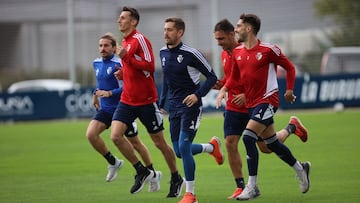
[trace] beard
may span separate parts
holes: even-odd
[[[169,45],[173,44],[171,39],[167,37],[165,38],[164,39],[166,44]]]
[[[237,42],[240,43],[244,42],[244,40],[239,38],[238,37]]]
[[[243,42],[247,40],[245,38],[247,37],[243,35],[240,35],[238,32],[236,35],[237,42],[239,43],[243,43]]]
[[[170,40],[166,41],[166,45],[169,46],[175,45],[174,41],[170,41],[172,40],[168,41]]]

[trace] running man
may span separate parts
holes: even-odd
[[[177,169],[174,151],[167,143],[164,137],[163,130],[163,117],[157,105],[158,97],[154,79],[155,63],[151,43],[145,36],[136,30],[140,17],[138,11],[134,8],[124,6],[118,20],[119,31],[123,33],[124,37],[122,41],[122,46],[117,48],[116,54],[121,58],[123,63],[122,72],[124,84],[123,89],[119,103],[113,117],[111,136],[112,140],[120,151],[136,170],[135,182],[129,192],[133,194],[140,192],[146,183],[154,177],[154,172],[146,168],[137,157],[131,144],[125,139],[123,135],[130,126],[133,121],[138,118],[147,130],[156,147],[161,151],[170,170],[171,174],[171,182],[168,197],[177,197],[180,195],[184,182]]]
[[[182,42],[182,37],[185,31],[185,24],[182,19],[173,17],[165,19],[164,32],[164,38],[166,45],[160,51],[160,56],[163,72],[163,87],[159,106],[163,109],[166,97],[168,96],[169,106],[169,118],[171,139],[176,156],[182,159],[186,181],[186,192],[180,203],[197,203],[194,186],[195,180],[195,163],[193,155],[204,152],[206,152],[214,156],[216,161],[220,166],[224,161],[224,157],[220,147],[220,139],[213,137],[208,144],[192,144],[200,123],[202,108],[202,99],[211,89],[216,82],[217,78],[213,70],[201,53],[197,50],[187,45]],[[200,78],[201,74],[205,76],[206,80],[200,85]]]
[[[260,20],[255,14],[242,14],[236,26],[235,31],[239,41],[244,44],[235,48],[232,53],[232,58],[234,65],[229,79],[220,91],[217,100],[217,106],[221,106],[221,101],[225,96],[227,91],[235,87],[240,87],[241,97],[235,102],[238,104],[245,104],[245,107],[249,109],[250,119],[246,126],[243,139],[245,143],[247,152],[249,176],[249,180],[244,190],[236,199],[241,200],[246,200],[255,198],[261,194],[256,183],[252,178],[252,171],[257,170],[258,160],[258,153],[255,145],[247,145],[246,142],[253,142],[257,140],[260,135],[269,149],[277,154],[281,159],[295,170],[300,183],[300,189],[302,193],[306,193],[309,189],[310,184],[309,180],[310,162],[299,162],[292,154],[288,147],[279,141],[276,135],[273,117],[279,105],[278,90],[276,74],[276,68],[278,64],[287,71],[286,82],[286,92],[284,96],[286,101],[291,103],[295,102],[295,96],[293,90],[295,79],[295,69],[292,63],[286,57],[277,46],[272,45],[262,42],[257,38],[257,34],[260,29]]]
[[[113,181],[117,176],[117,171],[123,166],[124,161],[117,158],[109,151],[100,135],[104,131],[110,127],[114,111],[117,107],[122,90],[122,78],[118,78],[117,75],[121,66],[121,59],[114,54],[117,46],[116,40],[110,32],[100,37],[99,42],[99,52],[101,57],[97,58],[93,61],[93,66],[97,82],[93,97],[93,104],[97,111],[93,118],[89,124],[86,133],[87,138],[94,149],[106,159],[108,163],[108,173],[106,177],[107,182]],[[138,136],[136,122],[133,122],[132,124],[125,133],[125,135],[142,158],[149,169],[154,171],[157,175],[157,177],[151,179],[149,187],[149,192],[154,192],[160,190],[160,184],[161,172],[154,169],[147,147],[142,143]]]
[[[228,97],[226,103],[224,115],[224,134],[226,147],[228,154],[228,159],[229,165],[236,183],[236,188],[232,195],[229,196],[228,199],[234,199],[241,194],[245,187],[245,183],[242,171],[242,162],[240,154],[238,150],[238,145],[240,138],[244,131],[249,120],[249,114],[244,105],[236,105],[237,97],[241,92],[239,88],[233,88],[228,91]],[[223,19],[216,24],[214,30],[214,36],[219,46],[221,46],[223,50],[221,54],[224,73],[224,77],[220,80],[219,79],[213,88],[219,90],[226,82],[231,73],[231,69],[233,65],[231,58],[232,56],[232,52],[236,47],[242,45],[236,41],[234,27],[227,19]],[[289,124],[283,129],[277,132],[277,137],[280,142],[284,143],[287,138],[290,134],[295,133],[303,142],[307,141],[308,134],[306,129],[297,117],[293,116],[290,119]],[[262,139],[258,139],[256,142],[260,150],[264,153],[270,153],[272,152],[266,145]],[[255,145],[255,141],[249,143],[245,138],[244,145]],[[250,178],[256,183],[256,174],[252,174]],[[253,171],[257,173],[257,168]]]

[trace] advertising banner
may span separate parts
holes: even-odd
[[[92,89],[80,89],[82,90],[60,91],[33,92],[27,93],[0,94],[0,121],[9,121],[32,120],[57,119],[60,118],[73,118],[90,117],[96,112],[92,104]]]
[[[9,94],[5,93],[0,94],[0,121],[14,121],[37,120],[68,118],[90,118],[95,114],[95,109],[92,105],[92,88],[83,88],[79,90],[34,92]],[[308,75],[306,74],[301,77],[296,78],[294,93],[297,97],[296,102],[292,104],[285,103],[284,96],[286,83],[285,79],[278,79],[280,103],[280,109],[299,109],[322,108],[331,108],[335,105],[339,105],[343,107],[360,107],[360,74],[331,75],[327,76],[317,75]],[[203,112],[222,112],[224,109],[225,101],[220,109],[216,109],[216,101],[218,90],[211,90],[206,97],[202,98],[203,102]],[[159,92],[161,85],[156,86]]]
[[[283,96],[285,92],[286,83],[285,79],[279,79],[279,84],[280,90],[279,94],[280,98],[280,108],[285,109],[317,108],[327,108],[332,107],[335,105],[340,104],[346,107],[360,107],[360,74],[329,75],[328,76],[318,75],[310,75],[306,74],[302,77],[297,78],[295,84],[294,93],[297,97],[296,102],[292,104],[286,103]]]

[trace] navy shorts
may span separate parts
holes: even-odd
[[[185,107],[174,109],[170,109],[169,112],[169,117],[170,129],[171,139],[174,143],[174,141],[179,141],[180,130],[189,133],[191,137],[192,142],[194,138],[198,128],[199,128],[201,118],[202,110],[202,106],[193,106],[191,107]]]
[[[145,127],[150,134],[154,134],[163,130],[164,130],[163,123],[163,116],[158,107],[156,103],[149,104],[147,105],[137,106],[133,106],[125,104],[121,102],[120,101],[114,113],[112,120],[116,120],[120,121],[124,123],[128,126],[128,130],[130,128],[134,120],[138,118]]]
[[[266,126],[267,127],[273,124],[274,122],[274,121],[273,117],[277,110],[277,108],[267,103],[263,103],[265,104],[260,104],[257,106],[253,108],[249,109],[250,119],[253,120],[254,120]]]
[[[250,118],[248,113],[244,113],[227,110],[225,110],[224,115],[224,136],[226,139],[226,136],[231,135],[237,135],[241,136],[246,127],[248,122]]]
[[[111,126],[112,118],[112,114],[104,111],[102,110],[98,110],[96,114],[93,116],[93,120],[96,120],[101,122],[105,124],[107,129],[108,128]]]
[[[102,111],[104,110],[100,110],[93,116],[93,120],[96,120],[101,122],[105,124],[107,129],[108,128],[111,126],[111,125],[113,114],[112,114],[108,112]],[[125,133],[125,136],[130,137],[137,136],[138,133],[137,126],[135,121],[133,121],[133,122],[130,126]]]

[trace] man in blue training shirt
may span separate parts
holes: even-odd
[[[110,34],[104,34],[99,40],[99,52],[101,57],[98,58],[93,61],[93,67],[95,72],[97,83],[93,98],[93,104],[97,111],[93,118],[90,122],[87,129],[86,135],[93,148],[99,153],[104,156],[108,163],[108,173],[106,177],[107,182],[113,181],[117,175],[117,170],[123,166],[124,161],[112,155],[101,138],[100,135],[103,131],[110,127],[112,120],[113,114],[119,102],[119,100],[122,90],[122,80],[118,80],[121,66],[121,59],[114,54],[116,50],[116,39]],[[147,167],[155,172],[155,177],[150,180],[149,192],[154,192],[160,189],[159,180],[160,182],[161,172],[154,170],[148,150],[138,137],[136,122],[134,121],[132,126],[129,127],[125,134],[128,139],[135,149],[139,152]]]
[[[187,45],[182,43],[181,39],[185,30],[185,24],[183,20],[179,18],[169,18],[165,20],[164,35],[165,42],[167,46],[163,47],[160,51],[160,56],[163,72],[163,86],[159,106],[163,110],[166,98],[168,96],[169,106],[169,118],[171,139],[176,156],[182,159],[186,180],[186,192],[180,203],[193,203],[197,202],[194,190],[195,170],[195,163],[193,155],[204,152],[207,152],[214,156],[215,160],[219,165],[223,163],[224,157],[220,147],[220,139],[216,137],[211,138],[210,143],[204,144],[192,144],[200,123],[200,119],[202,111],[202,102],[201,98],[207,94],[216,82],[217,78],[213,70],[210,66],[207,61],[199,51]],[[201,74],[207,78],[201,86],[200,84],[200,78]]]

